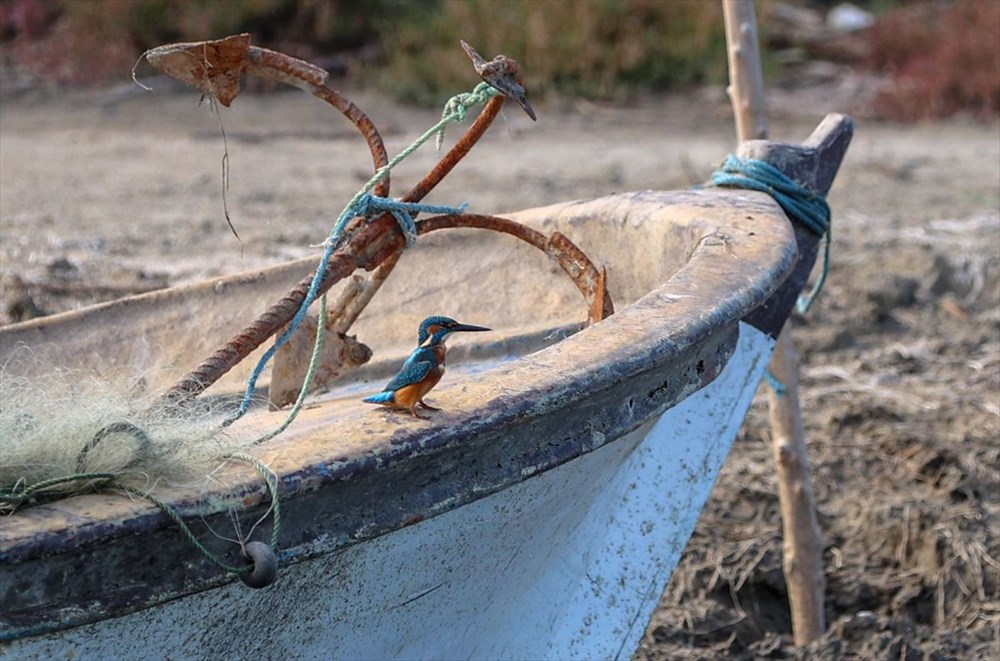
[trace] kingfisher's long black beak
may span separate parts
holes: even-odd
[[[458,324],[448,329],[453,332],[466,331],[470,332],[475,331],[477,332],[482,331],[491,331],[492,329],[484,327],[472,325],[464,324]]]

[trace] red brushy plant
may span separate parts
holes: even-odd
[[[128,33],[130,0],[94,0],[76,3],[59,3],[48,0],[13,0],[0,11],[0,24],[4,37],[4,59],[15,63],[37,81],[74,84],[86,84],[108,80],[118,72],[129,71],[136,58],[136,50]]]
[[[873,109],[879,116],[899,121],[913,121],[945,117],[965,110],[983,119],[990,119],[1000,114],[1000,2],[981,0],[960,0],[952,3],[932,2],[917,3],[885,14],[871,30],[871,50],[866,65],[869,69],[888,75],[890,82],[873,100]]]

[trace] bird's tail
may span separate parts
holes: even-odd
[[[391,391],[384,391],[377,394],[364,398],[362,401],[369,403],[383,404],[392,402],[394,393]]]

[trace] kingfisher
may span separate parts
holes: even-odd
[[[428,405],[422,398],[440,381],[445,371],[446,348],[445,341],[450,334],[456,332],[478,332],[492,330],[484,327],[460,323],[451,318],[442,316],[430,316],[421,323],[418,330],[418,346],[404,363],[400,371],[385,387],[382,392],[364,399],[363,402],[380,404],[397,409],[408,410],[413,417],[422,418],[415,410],[418,406],[423,409],[435,411],[441,409]]]
[[[525,90],[523,86],[523,77],[518,63],[513,59],[501,54],[496,56],[493,60],[486,62],[465,40],[460,40],[460,44],[472,61],[477,74],[488,84],[508,97],[514,99],[532,120],[536,122],[536,115],[525,96]]]

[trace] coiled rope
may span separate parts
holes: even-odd
[[[829,270],[831,222],[831,210],[824,196],[797,182],[769,163],[755,159],[743,159],[730,154],[719,169],[712,175],[711,182],[714,186],[749,189],[767,193],[775,200],[791,220],[800,224],[824,240],[824,246],[820,274],[811,291],[798,297],[795,309],[801,314],[808,312],[824,286]],[[766,383],[779,395],[785,394],[786,387],[768,370],[765,374]]]
[[[767,162],[755,159],[743,159],[730,154],[719,169],[712,176],[711,183],[716,186],[748,189],[767,193],[776,201],[790,219],[802,225],[824,240],[824,250],[819,278],[810,292],[799,297],[795,308],[801,315],[807,312],[821,291],[828,275],[830,250],[831,210],[825,197],[795,181]]]

